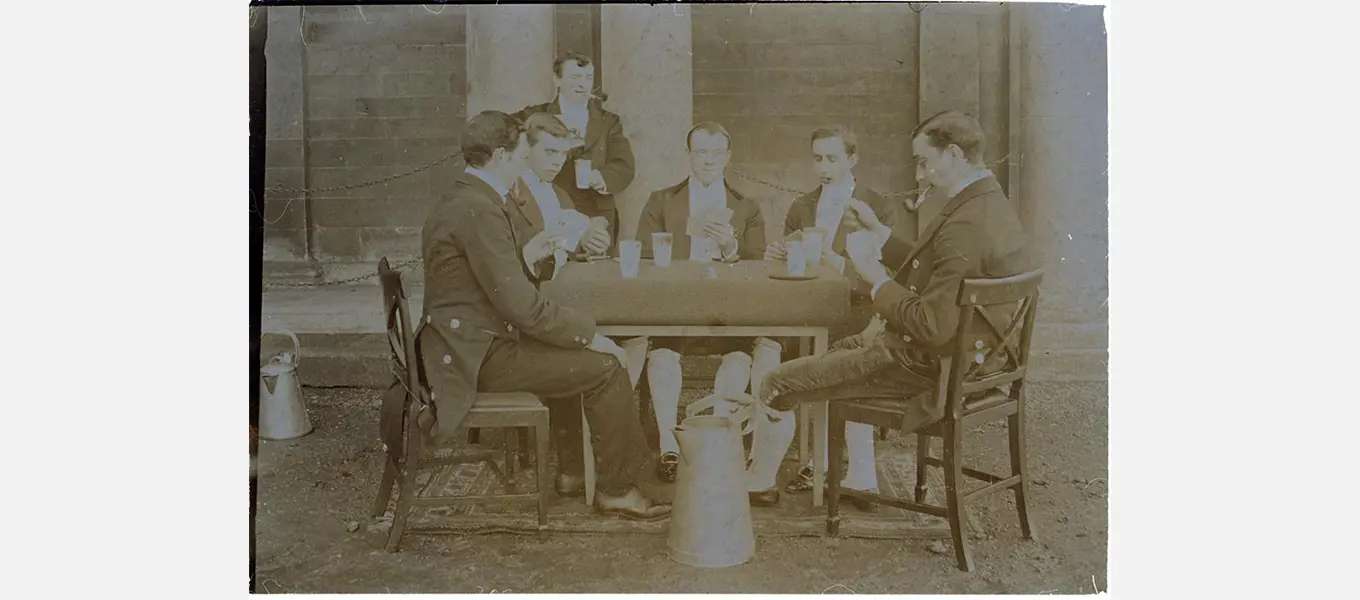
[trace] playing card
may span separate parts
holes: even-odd
[[[573,210],[561,210],[554,217],[545,224],[545,228],[550,236],[562,238],[563,249],[570,252],[576,250],[582,238],[590,225],[590,219],[580,212]]]
[[[857,261],[878,260],[879,252],[879,239],[874,233],[867,231],[858,231],[848,235],[846,241],[846,248],[852,259]]]

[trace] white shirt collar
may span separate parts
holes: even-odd
[[[498,179],[482,169],[469,166],[465,170],[466,173],[473,175],[484,181],[498,193],[503,203],[509,192],[508,188],[503,185]]]
[[[725,181],[725,177],[721,176],[710,185],[706,186],[701,183],[698,179],[691,175],[688,181],[688,185],[692,192],[698,192],[702,194],[715,194],[720,191],[725,192]],[[721,197],[725,198],[725,193]]]
[[[955,197],[970,185],[980,180],[993,175],[989,169],[982,168],[977,170],[973,173],[965,177],[949,194],[949,199]]]

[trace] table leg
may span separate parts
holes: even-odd
[[[827,455],[828,411],[828,402],[817,402],[806,405],[811,409],[813,425],[812,432],[814,481],[813,482],[813,507],[822,507],[826,474],[823,464]],[[825,353],[829,348],[828,332],[824,330],[816,334],[813,350],[815,356]]]

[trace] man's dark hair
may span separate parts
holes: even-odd
[[[508,152],[513,151],[518,145],[520,137],[524,132],[524,126],[517,118],[501,111],[487,110],[469,120],[463,137],[462,156],[467,165],[476,168],[484,167],[491,158],[496,149],[504,149]]]
[[[574,61],[578,67],[588,67],[592,65],[592,60],[586,55],[576,52],[569,52],[564,56],[557,58],[553,64],[553,69],[556,76],[560,78],[563,74],[563,64],[568,61]]]
[[[841,139],[844,145],[845,153],[848,157],[856,154],[858,144],[857,137],[849,127],[842,125],[836,125],[831,127],[817,129],[812,133],[811,142],[815,142],[820,139],[837,138]]]
[[[706,121],[695,125],[687,134],[686,139],[686,151],[691,150],[691,143],[694,133],[701,131],[710,135],[719,135],[723,136],[727,143],[727,149],[731,150],[731,137],[727,130],[720,124],[712,121]]]
[[[985,134],[976,118],[969,114],[954,110],[947,110],[930,117],[915,128],[911,135],[911,139],[924,135],[931,146],[942,151],[952,144],[957,146],[962,150],[967,161],[976,166],[984,165],[985,147]]]
[[[545,112],[539,112],[531,115],[523,122],[527,139],[530,144],[536,144],[544,134],[560,139],[572,140],[576,137],[571,130],[564,124],[558,116]]]

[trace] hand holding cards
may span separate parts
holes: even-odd
[[[591,220],[580,212],[573,210],[561,210],[545,223],[545,231],[553,238],[561,240],[562,249],[572,252],[576,250],[586,232],[591,226]]]

